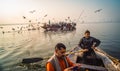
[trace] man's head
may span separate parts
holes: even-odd
[[[85,38],[89,38],[90,36],[90,31],[88,30],[86,30],[84,34],[85,36]]]
[[[66,46],[62,43],[58,43],[55,47],[55,54],[59,57],[61,58],[65,56],[66,48]]]

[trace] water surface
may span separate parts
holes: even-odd
[[[45,57],[49,57],[53,54],[55,45],[59,42],[60,42],[64,43],[67,47],[67,50],[71,50],[69,49],[76,47],[81,37],[82,38],[84,35],[84,31],[88,29],[89,30],[91,31],[91,36],[95,37],[101,40],[101,43],[100,48],[101,48],[109,54],[115,57],[120,59],[120,46],[120,36],[119,38],[120,34],[119,31],[120,23],[85,23],[81,24],[79,23],[78,22],[76,31],[68,32],[48,32],[44,33],[42,28],[39,30],[29,31],[25,30],[19,33],[14,31],[10,30],[11,27],[16,27],[20,25],[15,25],[3,26],[1,26],[5,28],[1,29],[0,30],[0,71],[18,71],[19,68],[20,70],[21,71],[29,71],[31,70],[19,67],[18,66],[23,58],[36,57],[40,57],[44,58]],[[4,31],[11,31],[6,33],[3,34],[2,31],[6,30]],[[43,61],[43,66],[45,63],[45,61]],[[23,26],[25,26],[24,24]]]

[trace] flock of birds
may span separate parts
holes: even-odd
[[[28,20],[29,24],[28,25],[24,27],[25,26],[13,28],[12,26],[11,31],[7,31],[7,32],[6,31],[2,31],[3,35],[4,33],[8,33],[12,32],[12,31],[20,33],[21,31],[26,30],[30,31],[31,30],[40,30],[40,22],[36,22],[38,23],[36,24],[32,24],[32,21],[27,19],[27,17],[26,16],[22,16],[24,20]],[[95,10],[94,13],[97,13],[102,11],[104,9],[97,9],[99,10]],[[29,11],[29,13],[33,14],[34,12],[35,14],[36,10],[31,10],[33,11]],[[48,16],[46,13],[43,17],[44,17],[44,18]],[[0,29],[4,29],[4,27],[2,26],[0,26]],[[67,18],[70,19],[70,17]],[[64,20],[67,21],[67,19]],[[37,19],[35,20],[37,21]],[[36,25],[36,26],[35,27],[35,25]]]
[[[35,23],[32,23],[32,19],[31,21],[28,17],[24,16],[22,16],[23,19],[29,22],[27,24],[23,24],[27,26],[22,26],[14,27],[10,28],[9,26],[10,30],[7,31],[3,29],[6,28],[4,26],[0,26],[0,29],[5,31],[2,31],[2,34],[7,33],[14,32],[18,32],[19,33],[25,30],[29,30],[27,31],[34,30],[40,30],[40,23],[37,19],[35,20],[39,22]],[[35,10],[29,11],[30,14],[33,14],[38,11]],[[47,17],[47,15],[46,13],[43,17],[43,18]],[[18,23],[18,25],[19,25],[19,24]]]
[[[38,24],[34,25],[36,24],[29,24],[29,25],[17,27],[12,27],[11,30],[5,31],[2,31],[2,34],[6,33],[15,32],[21,33],[23,31],[29,30],[27,31],[34,30],[40,30],[40,25]],[[1,31],[3,29],[4,30],[4,27],[0,27]]]

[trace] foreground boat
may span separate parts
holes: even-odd
[[[71,62],[77,63],[81,63],[81,67],[80,71],[120,71],[120,61],[117,59],[109,55],[99,48],[98,47],[95,51],[96,55],[95,59],[94,57],[89,58],[86,63],[87,64],[83,64],[81,56],[82,54],[82,49],[78,47],[75,47],[75,48],[71,50],[68,54],[69,54],[68,57],[73,61]]]
[[[120,71],[120,60],[113,57],[109,55],[105,52],[99,48],[96,48],[95,53],[96,53],[96,57],[92,57],[88,59],[86,63],[83,63],[82,60],[81,56],[84,50],[83,50],[79,47],[75,47],[75,48],[65,54],[70,58],[70,60],[75,63],[80,63],[81,65],[80,70],[77,71]],[[48,60],[49,58],[50,57],[46,58],[37,57],[35,58],[24,58],[21,63],[23,64],[19,66],[26,67],[31,70],[31,69],[39,71],[41,71],[42,68],[42,71],[45,71],[45,66],[43,66],[41,65],[41,61]]]

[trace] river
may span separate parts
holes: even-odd
[[[23,58],[36,57],[40,57],[42,58],[49,57],[53,54],[55,45],[59,42],[61,42],[65,44],[67,48],[67,50],[71,50],[69,49],[76,47],[81,37],[82,38],[84,35],[84,31],[88,29],[89,30],[91,31],[91,36],[92,36],[101,40],[101,43],[99,47],[105,51],[112,56],[120,59],[120,39],[120,35],[119,31],[120,23],[82,23],[84,24],[77,23],[76,30],[71,32],[44,32],[42,28],[39,29],[41,30],[35,30],[29,31],[25,30],[18,33],[19,32],[12,31],[8,33],[2,33],[3,30],[9,30],[7,29],[3,29],[6,27],[14,27],[19,25],[11,25],[1,26],[4,27],[4,28],[0,29],[0,71],[29,71],[31,70],[24,68],[26,67],[20,67],[19,65],[21,62]],[[46,61],[43,61],[43,66],[45,65]]]

